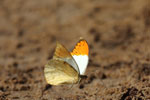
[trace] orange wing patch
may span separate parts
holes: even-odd
[[[89,54],[89,50],[88,45],[86,41],[86,40],[83,39],[81,40],[77,43],[75,47],[71,53],[71,55],[88,55]]]

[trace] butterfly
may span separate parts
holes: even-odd
[[[46,64],[44,68],[44,72],[45,78],[48,84],[54,85],[69,84],[73,84],[77,83],[81,80],[82,76],[84,76],[88,63],[89,57],[88,58],[89,53],[89,49],[87,41],[81,38],[74,48],[72,52],[69,52],[63,45],[58,42],[57,43],[55,51],[52,59],[49,60],[47,64]]]

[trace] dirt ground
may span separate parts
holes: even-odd
[[[0,0],[0,100],[150,100],[150,0],[75,0]],[[88,41],[90,48],[90,58],[88,67],[86,71],[87,79],[83,79],[80,84],[75,84],[71,89],[70,85],[54,86],[48,85],[45,80],[43,70],[45,65],[52,56],[56,45],[56,40],[63,44],[71,51],[76,43],[79,39],[79,37],[83,37]]]

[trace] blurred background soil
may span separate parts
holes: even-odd
[[[150,100],[150,0],[75,0],[0,0],[0,100]],[[71,51],[76,43],[79,39],[79,37],[83,37],[88,41],[90,48],[90,59],[86,74],[88,78],[82,80],[80,84],[73,85],[73,87],[67,85],[59,86],[51,86],[46,83],[43,72],[44,66],[52,56],[56,45],[56,40],[63,44]]]

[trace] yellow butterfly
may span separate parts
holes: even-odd
[[[47,83],[53,85],[70,84],[78,83],[81,79],[81,76],[84,75],[85,71],[87,67],[88,61],[89,57],[88,59],[89,50],[88,45],[86,41],[87,40],[81,39],[76,45],[72,52],[70,53],[63,45],[58,42],[56,47],[55,52],[52,59],[51,58],[47,65],[46,63],[44,70],[44,73]]]

